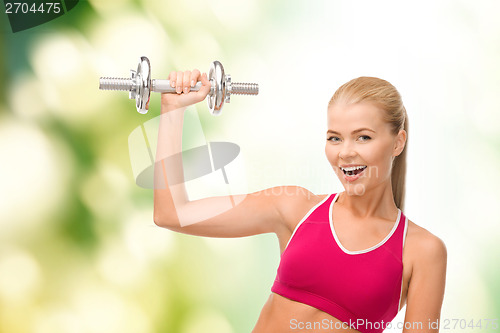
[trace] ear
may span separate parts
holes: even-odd
[[[405,130],[400,130],[398,133],[394,142],[393,155],[393,157],[399,156],[403,150],[405,146],[407,138],[407,134]]]

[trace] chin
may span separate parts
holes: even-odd
[[[366,190],[366,185],[361,183],[362,184],[349,183],[347,184],[343,183],[343,185],[346,195],[351,196],[361,196],[365,194]]]

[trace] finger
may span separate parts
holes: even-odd
[[[194,69],[191,73],[191,79],[190,83],[192,88],[195,86],[200,76],[201,75],[199,70],[198,69]]]
[[[208,95],[211,89],[211,85],[210,81],[209,81],[206,73],[203,73],[203,74],[201,77],[202,86],[201,87],[199,91],[198,90],[199,97],[203,99],[204,98]]]
[[[182,88],[182,86],[184,73],[182,71],[178,71],[176,77],[176,93],[178,94],[182,93],[183,86]]]
[[[211,88],[211,84],[206,73],[202,73],[204,74],[201,76],[202,87],[205,87],[209,89]]]
[[[183,91],[186,95],[190,90],[190,85],[191,71],[185,71],[183,77]]]
[[[176,84],[177,72],[173,71],[171,73],[170,71],[169,78],[169,82],[171,87],[174,88],[175,88]]]

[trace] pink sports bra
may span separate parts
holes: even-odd
[[[333,204],[339,196],[338,192],[328,196],[310,210],[297,225],[282,255],[275,280],[271,291],[292,300],[306,304],[325,312],[346,323],[344,327],[350,327],[364,333],[381,333],[398,312],[402,290],[403,267],[402,255],[408,222],[404,214],[398,208],[398,217],[390,233],[379,243],[367,249],[358,251],[349,251],[342,246],[335,232],[332,221]]]

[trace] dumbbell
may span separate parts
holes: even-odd
[[[131,70],[131,78],[122,78],[100,77],[99,89],[104,90],[110,90],[129,91],[129,99],[136,99],[136,108],[139,113],[144,114],[148,112],[150,97],[150,92],[169,93],[176,93],[175,88],[171,87],[169,80],[151,80],[151,67],[148,57],[141,57],[136,71]],[[220,115],[222,107],[225,102],[229,103],[231,94],[240,95],[257,95],[259,91],[258,84],[252,83],[236,83],[231,81],[231,76],[225,73],[222,64],[218,61],[213,61],[209,69],[208,78],[211,84],[211,89],[207,97],[207,102],[211,115]],[[202,82],[198,82],[191,90],[196,91],[200,90]]]

